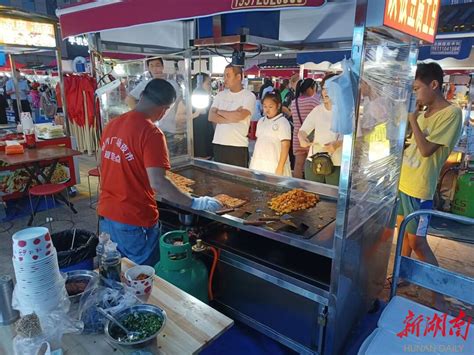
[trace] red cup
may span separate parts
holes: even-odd
[[[25,139],[27,148],[35,148],[36,146],[36,137],[34,131],[30,131],[30,132],[25,134]]]

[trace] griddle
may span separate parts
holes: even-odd
[[[175,169],[172,171],[193,180],[195,184],[190,186],[193,190],[193,195],[204,196],[214,196],[223,193],[240,199],[247,200],[248,203],[228,214],[234,217],[246,220],[256,220],[260,217],[267,217],[277,215],[268,206],[268,202],[274,197],[291,190],[285,187],[275,185],[268,183],[244,178],[230,174],[189,165]],[[293,227],[280,221],[270,223],[260,227],[305,239],[310,239],[320,231],[334,221],[336,216],[336,201],[320,195],[320,200],[315,207],[290,213],[293,218],[291,220],[298,228]]]

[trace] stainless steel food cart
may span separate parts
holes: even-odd
[[[395,206],[411,88],[416,66],[418,39],[390,28],[406,9],[400,8],[397,1],[327,1],[324,7],[305,7],[306,2],[298,2],[295,8],[262,8],[278,12],[280,31],[276,38],[257,36],[246,27],[230,35],[223,34],[222,24],[226,17],[245,9],[248,19],[256,8],[253,2],[246,8],[239,8],[240,1],[233,1],[234,8],[222,11],[209,6],[206,10],[194,12],[196,4],[182,7],[181,18],[200,17],[197,21],[181,20],[170,15],[169,22],[151,22],[150,17],[143,26],[127,27],[139,23],[112,24],[109,18],[103,32],[100,26],[88,30],[82,22],[80,32],[93,32],[93,51],[112,51],[159,55],[171,59],[182,58],[184,62],[183,99],[187,106],[186,155],[171,152],[173,171],[194,180],[193,190],[196,195],[213,195],[224,193],[247,200],[248,204],[226,215],[186,210],[200,217],[194,228],[201,228],[199,234],[205,242],[220,249],[220,261],[214,282],[215,304],[220,310],[301,353],[341,354],[351,330],[371,307],[384,285],[393,235],[392,212]],[[189,85],[193,52],[189,40],[204,51],[210,48],[257,48],[262,52],[321,51],[335,47],[353,50],[351,76],[353,92],[346,92],[348,97],[354,97],[354,110],[348,119],[352,128],[344,136],[340,183],[338,188],[296,179],[285,178],[193,158],[191,112]],[[286,224],[259,226],[244,225],[243,221],[251,217],[270,213],[267,206],[268,198],[294,188],[300,188],[317,193],[322,200],[314,208],[292,214],[292,222],[297,228]],[[160,201],[162,223],[170,228],[180,227],[180,222],[169,209],[187,210],[171,201]],[[420,33],[426,29],[427,33],[436,28],[437,7],[423,10],[428,23],[421,23]],[[101,13],[128,10],[126,3],[97,5]],[[210,37],[205,37],[196,30],[201,20],[211,25]],[[133,31],[161,33],[148,42]],[[62,25],[75,11],[67,8],[59,17]],[[85,11],[95,11],[96,7],[85,7],[76,13],[86,18]],[[64,35],[74,34],[70,22]]]

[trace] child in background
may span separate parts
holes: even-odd
[[[293,173],[293,177],[302,179],[304,176],[304,166],[309,150],[300,146],[298,136],[298,132],[307,116],[315,107],[319,105],[319,97],[316,95],[317,91],[317,82],[310,78],[308,78],[299,81],[296,86],[295,98],[292,102],[290,108],[293,120],[293,152],[295,159]]]
[[[259,121],[257,125],[256,135],[257,139],[254,151],[250,165],[251,169],[283,176],[291,176],[291,169],[289,159],[289,152],[291,141],[291,125],[281,112],[282,103],[280,93],[273,91],[266,94],[262,100],[264,115]]]

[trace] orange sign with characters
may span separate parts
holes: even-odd
[[[437,29],[440,4],[440,0],[385,0],[384,25],[415,37],[426,41],[430,43],[434,42]]]

